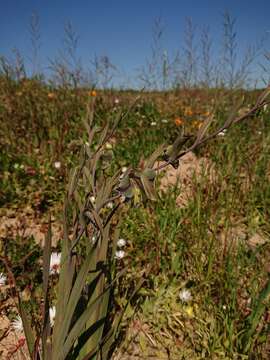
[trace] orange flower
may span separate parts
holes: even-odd
[[[185,108],[184,112],[185,116],[192,116],[193,114],[193,112],[191,108],[190,107],[186,107],[188,108]]]
[[[175,122],[176,127],[177,126],[181,126],[184,122],[183,120],[178,117],[177,117],[174,122]]]
[[[196,120],[193,122],[193,126],[199,128],[202,126],[202,121]]]
[[[47,95],[49,99],[54,99],[56,97],[54,93],[48,93],[48,95]]]
[[[89,95],[93,97],[96,97],[97,96],[97,92],[94,90],[93,90],[89,92]]]

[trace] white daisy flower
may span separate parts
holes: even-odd
[[[50,274],[55,274],[59,273],[60,269],[61,253],[57,253],[55,252],[51,254],[50,261]]]
[[[125,166],[121,168],[122,173],[124,173],[129,169]]]
[[[5,274],[1,273],[0,274],[0,286],[2,286],[6,285],[7,278]]]
[[[91,202],[94,203],[95,203],[95,199],[96,200],[94,196],[91,196],[90,199]]]
[[[54,166],[56,169],[60,169],[61,167],[61,162],[60,161],[56,161],[55,163],[54,161]]]
[[[17,317],[11,322],[11,326],[13,330],[20,332],[23,332],[23,323],[21,318],[18,314]]]
[[[161,122],[165,124],[169,122],[168,121],[167,119],[162,119]]]
[[[97,240],[97,236],[93,235],[95,236],[92,236],[91,241],[93,246],[95,244]]]
[[[227,129],[225,129],[219,133],[218,132],[218,136],[225,136],[225,135],[227,131]]]
[[[125,255],[125,252],[122,250],[118,250],[120,251],[116,251],[115,254],[115,258],[118,260],[123,259]]]
[[[150,126],[151,125],[152,126],[156,126],[158,124],[155,122],[151,122]]]
[[[114,205],[113,202],[109,202],[106,206],[108,207],[106,208],[113,209]]]
[[[179,294],[179,297],[181,301],[186,303],[190,301],[192,298],[191,292],[187,289],[182,289]]]
[[[126,201],[126,197],[123,195],[121,195],[120,200],[121,203],[124,203]]]
[[[119,102],[120,102],[118,98],[117,97],[114,101],[115,104],[119,104]]]
[[[49,308],[49,312],[50,324],[52,328],[54,326],[54,322],[56,314],[56,307],[54,306]]]
[[[117,246],[120,247],[120,248],[125,246],[126,244],[126,240],[121,238],[121,240],[120,238],[117,242]]]

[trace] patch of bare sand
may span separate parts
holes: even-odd
[[[215,176],[215,172],[213,163],[209,159],[205,158],[197,158],[195,154],[190,152],[183,156],[180,160],[178,169],[176,169],[171,166],[166,167],[165,169],[160,172],[161,176],[160,183],[160,191],[166,192],[170,188],[174,186],[180,186],[181,192],[177,198],[176,201],[177,206],[181,207],[185,207],[193,196],[194,178],[195,176],[197,183],[207,176],[208,181],[213,181]],[[157,162],[154,167],[164,164],[164,162]]]
[[[221,230],[218,235],[218,239],[223,249],[227,251],[230,250],[235,250],[239,244],[241,244],[251,249],[251,250],[255,250],[257,246],[261,246],[265,244],[269,241],[266,236],[257,230],[256,232],[251,232],[248,228],[248,226],[243,223],[235,223],[235,224],[226,229]]]
[[[11,324],[7,316],[1,314],[0,317],[0,358],[4,360],[31,360],[28,354],[27,345],[26,346],[24,335],[21,333],[12,329]]]
[[[0,241],[6,238],[12,239],[18,237],[25,239],[32,237],[34,238],[35,242],[43,247],[45,236],[48,230],[48,218],[42,217],[37,217],[34,211],[29,207],[24,208],[26,209],[10,210],[6,211],[5,215],[1,215],[0,228]],[[52,216],[52,245],[56,246],[58,242],[62,237],[62,232],[61,225],[55,221],[55,220]]]
[[[151,334],[151,330],[148,324],[138,318],[132,321],[128,328],[127,335],[124,342],[118,350],[113,356],[113,360],[144,360],[151,359],[162,360],[175,359],[174,357],[168,356],[170,355],[166,349],[162,344],[158,343]]]

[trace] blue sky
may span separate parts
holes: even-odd
[[[78,0],[74,1],[62,0],[0,0],[1,4],[0,21],[0,54],[9,55],[14,47],[18,48],[27,59],[30,55],[31,48],[29,32],[29,23],[31,15],[34,11],[40,17],[41,39],[40,61],[45,69],[48,58],[54,57],[62,46],[65,22],[70,21],[80,38],[79,43],[79,55],[85,65],[94,54],[108,55],[112,62],[122,69],[128,75],[134,74],[136,69],[142,65],[150,52],[151,40],[151,34],[154,20],[160,16],[165,25],[164,46],[169,52],[173,53],[182,46],[185,21],[185,17],[191,17],[199,32],[203,26],[208,25],[217,48],[222,30],[222,14],[228,10],[236,19],[238,39],[241,48],[255,41],[268,31],[270,33],[270,1],[266,0],[251,1],[247,0],[177,0],[143,0],[130,1],[126,0],[104,0],[94,1]]]

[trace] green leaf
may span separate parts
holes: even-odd
[[[125,175],[120,181],[119,184],[118,189],[120,192],[124,192],[127,191],[130,186],[130,180],[129,175]]]
[[[102,342],[101,349],[101,359],[105,359],[104,360],[108,359],[109,353],[110,350],[112,345],[117,338],[120,329],[120,325],[123,317],[131,301],[142,286],[145,280],[144,278],[141,278],[138,282],[136,286],[131,295],[126,303],[124,308],[117,317],[116,315],[110,331],[103,340]],[[86,357],[82,360],[86,360],[90,359],[90,357]]]
[[[76,278],[75,282],[72,287],[71,293],[68,301],[61,326],[61,343],[63,343],[67,335],[71,322],[75,309],[81,296],[82,290],[85,285],[88,274],[91,268],[94,270],[96,266],[95,262],[93,262],[93,257],[95,253],[95,249],[93,246],[90,251],[87,255],[84,261]]]
[[[165,151],[163,158],[166,161],[170,163],[175,166],[178,165],[174,162],[179,161],[177,159],[183,147],[186,143],[186,142],[190,140],[192,136],[188,135],[184,135],[180,134],[176,139],[173,145],[169,145]]]
[[[23,303],[19,297],[19,312],[22,319],[23,326],[24,332],[26,339],[27,345],[31,358],[33,358],[35,350],[35,343],[36,335],[33,328],[31,326],[31,322],[29,318],[31,318],[27,312],[27,311],[24,304]]]
[[[124,268],[122,271],[120,271],[116,278],[107,286],[101,294],[97,296],[94,300],[90,302],[86,309],[83,313],[75,323],[68,335],[63,346],[64,347],[58,348],[59,354],[59,358],[60,360],[64,359],[71,350],[74,343],[78,338],[83,331],[85,331],[85,326],[91,317],[98,309],[104,297],[108,292],[115,281],[122,275],[125,270]],[[95,324],[91,324],[92,326]],[[57,357],[54,359],[58,359]]]
[[[51,329],[50,325],[49,308],[49,298],[48,289],[50,269],[51,244],[52,242],[51,219],[50,217],[49,222],[49,226],[48,231],[46,235],[43,253],[43,292],[44,306],[43,310],[42,329],[42,335],[41,333],[42,341],[42,348],[45,360],[50,356],[51,349],[50,348],[50,343],[49,338]]]
[[[78,167],[74,167],[76,168],[72,169],[68,186],[68,197],[70,198],[73,194],[73,193],[75,190],[77,183],[78,172],[79,173]]]
[[[110,292],[106,292],[103,297],[100,304],[98,309],[97,310],[93,315],[94,315],[95,321],[92,322],[92,324],[90,320],[89,323],[87,332],[90,336],[89,335],[89,339],[81,349],[78,359],[79,360],[85,357],[86,354],[90,352],[98,346],[101,342],[105,323],[106,320],[108,315],[108,305],[110,296]]]
[[[62,246],[61,258],[60,273],[58,287],[58,294],[56,306],[56,314],[53,335],[52,342],[53,346],[52,357],[54,359],[58,359],[58,354],[57,350],[60,346],[62,337],[61,328],[65,313],[67,304],[72,286],[73,279],[75,268],[75,257],[71,255],[71,247],[69,238],[68,217],[68,207],[69,203],[66,198],[64,208],[64,234]]]
[[[158,158],[159,157],[163,154],[166,147],[163,143],[162,145],[159,146],[153,153],[145,162],[145,168],[153,168],[153,167],[155,163]]]
[[[145,168],[143,172],[142,171],[143,176],[144,176],[150,181],[154,181],[156,176],[156,171],[151,168]]]
[[[151,179],[150,181],[147,174],[146,176],[143,172],[140,177],[143,187],[144,190],[146,195],[149,200],[156,201],[157,199],[156,193],[154,185],[154,183]],[[150,174],[151,177],[154,174]]]

